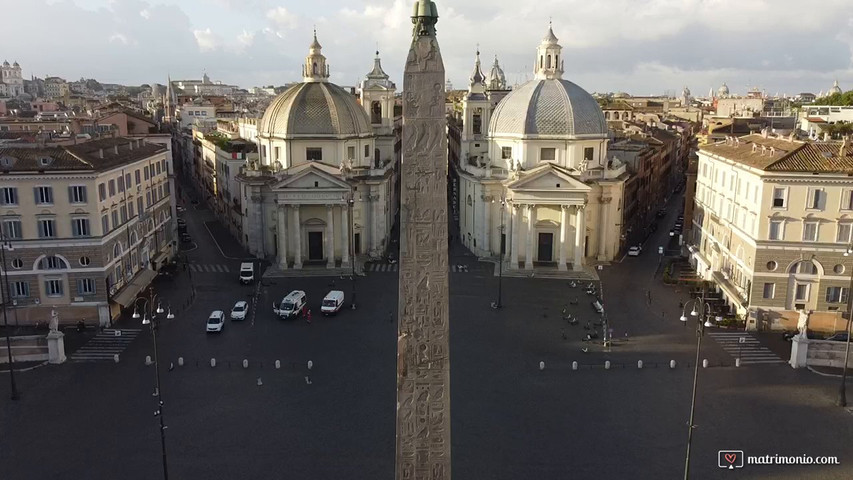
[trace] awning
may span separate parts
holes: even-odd
[[[142,269],[134,278],[111,299],[111,301],[117,303],[123,307],[126,307],[132,303],[140,291],[147,287],[156,276],[158,272],[148,269]]]

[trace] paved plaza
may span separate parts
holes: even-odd
[[[161,358],[166,437],[171,478],[179,479],[273,478],[338,479],[394,478],[395,356],[396,356],[397,271],[370,271],[357,279],[358,310],[344,310],[330,318],[318,314],[319,302],[330,288],[345,290],[348,300],[352,286],[348,277],[281,278],[243,287],[236,282],[240,253],[224,239],[213,241],[203,223],[212,215],[200,209],[187,217],[198,248],[187,253],[191,265],[223,265],[228,268],[188,269],[173,280],[155,284],[165,304],[172,306],[177,318],[164,320],[157,339]],[[668,479],[682,477],[696,336],[679,322],[678,302],[687,297],[653,278],[658,256],[630,258],[601,270],[605,305],[616,342],[609,350],[581,341],[586,320],[596,321],[589,296],[563,279],[503,278],[503,310],[489,308],[498,293],[492,267],[454,249],[450,264],[470,264],[467,272],[451,272],[451,395],[453,476],[461,479]],[[70,361],[17,374],[22,400],[11,403],[6,372],[0,375],[0,452],[4,455],[2,479],[160,478],[162,474],[157,418],[154,417],[154,368],[144,364],[145,355],[152,355],[151,336],[137,320],[123,319],[117,327],[142,330],[121,350],[120,361]],[[733,366],[735,353],[708,334],[702,348],[712,367],[700,370],[692,457],[692,478],[845,479],[853,476],[853,414],[834,405],[838,379],[794,370],[782,362]],[[749,466],[734,472],[717,468],[717,450],[743,450],[748,455],[839,455],[841,466]],[[314,312],[310,325],[305,320],[278,321],[272,314],[271,305],[293,288],[305,290]],[[240,298],[253,307],[245,322],[228,322],[222,334],[205,334],[204,325],[210,310],[228,309]],[[749,335],[781,359],[775,336]],[[69,345],[85,346],[94,334],[68,331]],[[561,317],[563,308],[579,317],[582,324],[570,326]],[[84,350],[77,360],[92,360],[92,349]]]

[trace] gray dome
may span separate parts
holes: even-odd
[[[326,82],[308,82],[295,85],[276,97],[267,108],[258,128],[258,135],[285,138],[295,136],[333,136],[337,137],[370,136],[374,133],[370,125],[368,117],[354,96],[336,85]]]
[[[491,118],[489,133],[493,136],[551,137],[567,138],[599,138],[608,136],[608,128],[602,111],[598,103],[590,94],[574,83],[561,79],[537,79],[526,83],[508,94],[497,106]]]

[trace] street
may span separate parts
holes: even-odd
[[[240,286],[237,276],[243,253],[219,230],[211,213],[202,208],[185,213],[197,249],[187,252],[188,267],[174,279],[155,283],[164,308],[171,307],[177,318],[162,321],[158,336],[170,476],[182,479],[222,479],[275,477],[315,479],[393,479],[394,455],[397,271],[372,271],[357,279],[358,309],[348,309],[352,285],[348,277],[267,278],[259,285]],[[681,326],[678,302],[689,298],[652,277],[659,261],[655,247],[669,235],[663,225],[641,254],[600,270],[606,310],[615,341],[611,348],[583,341],[585,322],[598,319],[582,286],[572,289],[568,281],[536,278],[503,278],[503,309],[490,308],[498,293],[492,266],[453,248],[450,264],[468,264],[468,271],[451,272],[451,376],[453,476],[465,479],[680,478],[683,473],[696,337],[694,325]],[[154,369],[143,362],[153,352],[148,326],[127,317],[116,328],[142,330],[120,353],[120,363],[74,361],[18,373],[22,400],[9,402],[8,382],[0,382],[3,479],[101,478],[150,479],[162,476],[158,423],[154,415]],[[691,471],[693,478],[843,479],[853,476],[851,412],[833,406],[838,380],[792,369],[784,363],[734,366],[734,357],[708,334],[701,345],[710,368],[700,368]],[[840,466],[748,466],[733,472],[717,466],[717,450],[744,450],[746,454],[839,456]],[[277,319],[271,306],[294,288],[306,291],[313,321]],[[205,322],[211,310],[229,310],[237,300],[248,300],[251,309],[245,321],[227,321],[222,334],[205,334]],[[320,301],[331,288],[345,291],[345,308],[332,318],[319,315]],[[563,307],[581,320],[573,327],[562,318]],[[753,336],[763,346],[766,337]]]

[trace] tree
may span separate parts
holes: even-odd
[[[842,93],[830,95],[816,100],[812,105],[821,105],[844,106],[853,106],[853,90]]]

